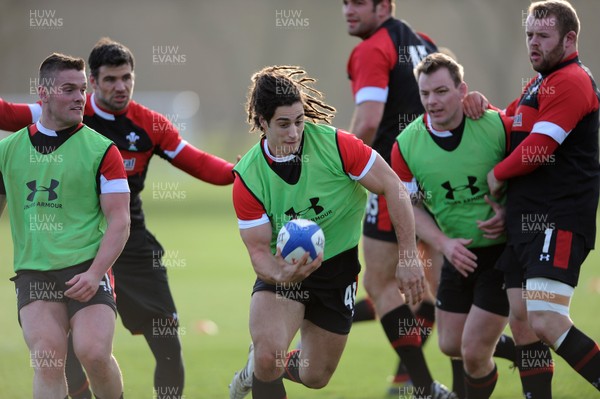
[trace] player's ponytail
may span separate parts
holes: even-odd
[[[263,130],[259,120],[261,116],[269,123],[278,106],[289,106],[301,100],[304,108],[305,116],[315,122],[330,123],[336,109],[323,101],[323,94],[311,86],[316,80],[308,76],[304,70],[297,66],[289,66],[285,65],[266,67],[256,73],[252,77],[247,100],[247,120],[251,126],[251,131],[258,129]]]

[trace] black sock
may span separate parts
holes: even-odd
[[[516,362],[516,350],[514,340],[509,335],[502,334],[497,344],[496,345],[495,350],[493,354],[494,357],[506,359],[514,363]]]
[[[389,341],[405,364],[408,370],[412,381],[415,387],[421,388],[426,395],[430,394],[431,385],[433,381],[425,360],[421,347],[421,329],[410,308],[405,304],[389,312],[381,318],[381,323]]]
[[[494,364],[494,369],[487,375],[483,377],[479,378],[474,378],[470,376],[465,372],[465,383],[467,395],[466,397],[470,399],[489,399],[493,392],[497,382],[498,376],[497,368]]]
[[[168,398],[177,398],[183,395],[184,379],[184,369],[178,323],[173,319],[162,319],[154,318],[152,324],[144,327],[144,336],[156,360],[156,366],[154,376],[154,382],[155,398],[160,399],[164,396]]]
[[[286,399],[286,393],[284,385],[282,379],[280,378],[272,382],[264,382],[257,379],[255,375],[253,375],[252,390],[252,399]]]
[[[551,389],[551,382],[553,374],[553,363],[549,347],[544,344],[540,341],[522,346],[516,346],[517,359],[517,363],[520,373],[524,396],[531,399],[543,399],[552,398]]]
[[[356,322],[367,321],[376,319],[376,313],[374,305],[370,298],[364,298],[356,303],[354,308],[353,319],[353,323]]]
[[[423,327],[421,335],[422,342],[422,346],[424,345],[431,333],[435,320],[435,307],[433,303],[427,302],[422,302],[415,312],[415,316],[418,321],[419,319],[419,326]]]
[[[576,371],[595,387],[596,389],[600,390],[600,355],[599,348],[596,342],[591,339],[586,335],[574,326],[572,326],[564,340],[556,351],[556,353],[565,359],[569,364]]]
[[[431,333],[435,319],[435,305],[429,302],[422,302],[415,312],[415,316],[421,329],[421,346],[423,347]],[[409,378],[408,371],[401,358],[400,359],[393,382],[397,383],[406,382]]]
[[[89,388],[89,383],[87,377],[79,360],[76,356],[73,345],[72,334],[69,334],[68,339],[68,350],[66,359],[65,370],[68,388],[69,396],[75,399],[91,399],[91,392]]]
[[[453,377],[452,390],[458,397],[458,398],[463,399],[467,397],[466,392],[465,383],[465,379],[464,364],[461,358],[451,358],[451,363],[452,373]]]
[[[398,366],[393,380],[393,383],[402,383],[406,382],[410,380],[410,376],[406,367],[401,358],[398,362]]]
[[[295,349],[288,353],[285,362],[283,378],[285,378],[291,381],[302,384],[302,382],[299,373],[302,360],[300,358],[301,350]]]

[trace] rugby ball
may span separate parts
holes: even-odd
[[[293,219],[285,224],[279,232],[277,239],[277,247],[281,252],[281,256],[289,263],[297,263],[307,251],[309,254],[308,262],[312,262],[318,255],[324,251],[325,239],[323,231],[318,224],[312,221],[304,219]]]

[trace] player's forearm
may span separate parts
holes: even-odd
[[[437,251],[441,251],[443,246],[443,241],[447,238],[438,227],[432,217],[423,209],[421,203],[413,206],[413,208],[416,230],[416,234],[420,239],[429,244]]]
[[[386,186],[384,196],[386,197],[389,215],[397,237],[399,254],[402,256],[413,256],[416,252],[415,223],[412,207],[410,199],[410,195],[404,185],[399,180],[396,182],[391,181]]]
[[[122,210],[118,215],[112,215],[108,221],[108,225],[95,258],[89,270],[95,273],[99,278],[106,273],[115,262],[120,255],[129,237],[130,225],[130,219],[129,210],[128,206],[126,210]]]
[[[270,252],[260,251],[251,251],[249,250],[252,266],[258,278],[269,284],[276,284],[282,282],[281,277],[277,271],[281,269],[275,258]]]

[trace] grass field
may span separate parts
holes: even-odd
[[[250,293],[254,277],[245,249],[239,237],[230,199],[230,188],[214,187],[199,183],[176,171],[166,173],[163,161],[156,161],[148,177],[144,198],[148,225],[165,247],[171,287],[177,303],[182,325],[182,337],[186,367],[185,399],[216,399],[228,397],[227,386],[234,371],[244,364],[249,341],[248,316]],[[387,387],[386,378],[396,366],[396,357],[390,348],[378,323],[358,323],[353,329],[339,367],[329,385],[322,390],[314,391],[287,382],[288,397],[293,398],[364,399],[383,398]],[[14,285],[7,279],[12,276],[12,246],[7,218],[5,214],[0,221],[0,313],[2,317],[2,338],[0,342],[0,399],[30,398],[32,373],[29,363],[29,356],[16,319]],[[138,336],[131,336],[118,321],[113,350],[123,371],[126,399],[153,399],[152,385],[154,361],[144,339]],[[600,322],[597,318],[600,307],[600,283],[599,256],[596,250],[587,260],[572,306],[572,316],[580,329],[600,341]],[[574,399],[598,397],[598,392],[555,355],[556,363],[553,389],[555,399]],[[518,373],[510,369],[507,360],[497,360],[500,376],[493,398],[512,399],[521,397]],[[433,377],[447,384],[451,382],[449,361],[437,349],[437,338],[433,337],[426,346],[426,355]],[[200,334],[197,329],[197,322],[203,319],[213,320],[219,327],[217,335]],[[361,288],[359,297],[365,294]]]

